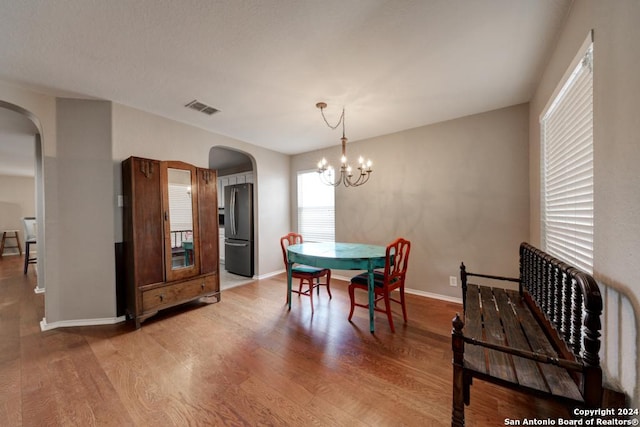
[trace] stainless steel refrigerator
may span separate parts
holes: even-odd
[[[253,184],[249,183],[242,184],[230,185],[225,187],[225,202],[224,209],[225,215],[224,219],[225,229],[225,269],[232,273],[244,276],[252,277],[254,272],[253,227]]]

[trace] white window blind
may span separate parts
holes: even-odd
[[[305,242],[331,242],[335,241],[335,202],[334,187],[323,184],[320,180],[316,171],[309,172],[299,172],[297,177],[298,219],[298,233],[302,235]]]
[[[593,265],[594,203],[593,132],[593,77],[592,72],[593,44],[589,43],[584,54],[542,117],[541,121],[542,155],[542,236],[544,249],[555,256],[592,274]]]
[[[168,187],[170,224],[171,231],[192,231],[193,226],[192,221],[192,209],[191,188],[189,185],[175,184],[169,184]]]

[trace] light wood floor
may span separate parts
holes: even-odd
[[[39,323],[43,316],[43,296],[34,294],[34,271],[23,277],[20,257],[0,258],[0,426],[214,426],[218,425],[331,426],[441,426],[450,425],[451,401],[451,320],[460,305],[408,295],[409,324],[404,325],[396,315],[396,334],[391,334],[383,314],[376,317],[376,335],[369,334],[366,310],[360,309],[352,324],[348,322],[348,296],[345,282],[333,281],[333,300],[329,300],[324,288],[316,301],[315,316],[311,316],[309,298],[294,296],[290,313],[285,307],[286,279],[282,276],[223,291],[221,303],[211,304],[196,303],[169,311],[148,320],[138,331],[129,323],[110,326],[66,328],[41,333]],[[527,417],[567,417],[567,408],[476,381],[471,389],[471,404],[466,410],[468,426],[505,426],[505,418],[520,419]]]

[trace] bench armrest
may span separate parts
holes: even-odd
[[[518,283],[520,282],[520,278],[492,275],[477,273],[468,272],[463,262],[461,262],[460,269],[460,275],[463,286],[465,286],[467,281],[466,279],[471,276],[476,277],[486,278],[495,280],[508,281]]]
[[[463,262],[461,262],[460,269],[460,274],[462,293],[463,307],[466,312],[466,302],[467,280],[468,277],[477,277],[490,279],[494,280],[507,281],[516,283],[520,284],[520,279],[511,277],[500,276],[475,273],[468,272]]]
[[[497,280],[508,281],[517,283],[521,282],[519,278],[507,277],[491,275],[482,274],[476,273],[466,272],[466,276],[469,277],[471,276],[492,279]]]
[[[580,372],[584,371],[584,365],[580,363],[571,360],[554,357],[548,355],[515,348],[508,347],[503,345],[495,344],[469,337],[463,336],[464,343],[481,346],[486,348],[521,357],[532,360],[537,362],[555,365],[566,369]]]

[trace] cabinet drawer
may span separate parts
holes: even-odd
[[[142,308],[143,312],[152,310],[156,310],[192,300],[201,296],[213,293],[217,291],[215,274],[181,282],[168,284],[168,285],[142,292]]]

